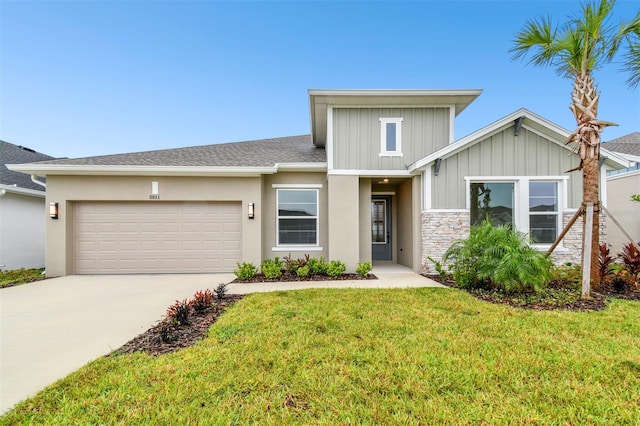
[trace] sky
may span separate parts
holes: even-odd
[[[526,61],[512,61],[513,38],[528,19],[549,15],[560,23],[580,10],[579,0],[530,1],[526,0],[476,1],[304,1],[92,1],[22,1],[0,0],[0,139],[56,157],[80,157],[142,151],[306,134],[310,133],[308,89],[483,89],[483,94],[456,118],[455,140],[465,136],[523,107],[571,131],[576,127],[569,106],[572,81],[557,75],[554,69],[530,66]],[[603,141],[640,131],[640,89],[629,89],[617,60],[594,73],[601,94],[599,118],[620,124],[604,130]],[[640,0],[618,0],[613,21],[630,20],[640,9]]]

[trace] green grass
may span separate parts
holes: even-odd
[[[0,271],[0,288],[8,287],[12,286],[41,280],[46,278],[43,274],[44,269],[28,269],[23,268],[15,270]]]
[[[456,289],[359,290],[328,290],[324,289],[249,295],[228,310],[209,331],[210,337],[185,350],[155,358],[142,354],[105,357],[93,362],[26,401],[0,419],[0,424],[435,424],[639,424],[638,396],[640,392],[640,303],[615,300],[602,312],[547,311],[541,312],[486,303]]]

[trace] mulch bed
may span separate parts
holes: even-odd
[[[166,319],[161,320],[160,323],[141,334],[136,337],[110,355],[128,354],[136,352],[142,352],[155,356],[173,352],[192,345],[199,340],[204,338],[209,328],[225,310],[243,297],[242,295],[225,295],[223,299],[219,301],[209,309],[201,314],[192,314],[190,317],[190,324],[186,325],[176,325],[171,330],[171,339],[163,339],[162,334],[163,327],[166,327]]]
[[[615,298],[640,301],[640,286],[628,287],[621,291],[617,291],[610,284],[606,284],[598,291],[591,291],[591,298],[585,299],[580,299],[559,303],[553,300],[547,300],[543,299],[523,302],[523,297],[519,295],[510,295],[497,291],[478,289],[464,289],[458,286],[456,282],[450,277],[444,278],[437,274],[435,275],[424,275],[431,279],[449,287],[456,288],[466,291],[481,300],[497,304],[504,304],[519,308],[538,310],[551,310],[596,311],[604,309],[607,305],[609,298]],[[575,289],[562,282],[552,282],[547,286],[551,290],[569,295],[571,293],[576,293]]]
[[[258,274],[248,280],[241,280],[237,278],[230,283],[253,283],[276,282],[294,282],[317,281],[330,281],[353,280],[372,280],[379,279],[374,274],[369,274],[365,277],[351,273],[346,273],[336,277],[331,277],[327,275],[310,275],[307,277],[302,278],[292,274],[284,273],[281,277],[272,279],[267,278],[262,274]]]

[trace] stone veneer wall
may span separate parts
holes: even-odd
[[[426,258],[430,257],[437,261],[441,261],[444,254],[454,240],[467,237],[469,233],[470,225],[470,212],[453,210],[449,211],[422,211],[422,250],[423,256],[421,268],[423,273],[428,274],[436,273],[433,263]]]
[[[433,263],[426,258],[429,257],[440,262],[445,252],[455,239],[468,237],[470,226],[470,212],[453,210],[449,211],[422,211],[422,249],[423,257],[421,267],[422,273],[429,274],[436,273]],[[558,265],[570,262],[574,264],[581,264],[580,256],[583,224],[583,220],[579,218],[564,238],[559,247],[555,249],[551,256],[552,261]],[[600,224],[600,240],[605,242],[606,234],[606,216],[601,213]],[[563,213],[563,229],[576,212],[570,211]]]

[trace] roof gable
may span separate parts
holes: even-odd
[[[558,144],[568,151],[572,148],[564,143],[570,135],[569,131],[542,117],[524,108],[522,108],[514,112],[439,150],[429,155],[409,166],[409,171],[413,172],[434,162],[439,158],[443,159],[455,154],[487,139],[491,136],[503,131],[508,128],[514,127],[514,131],[518,131],[518,127],[524,127],[533,132],[542,136],[552,143]],[[612,168],[623,168],[628,166],[628,162],[620,156],[605,149],[601,149],[602,153]]]

